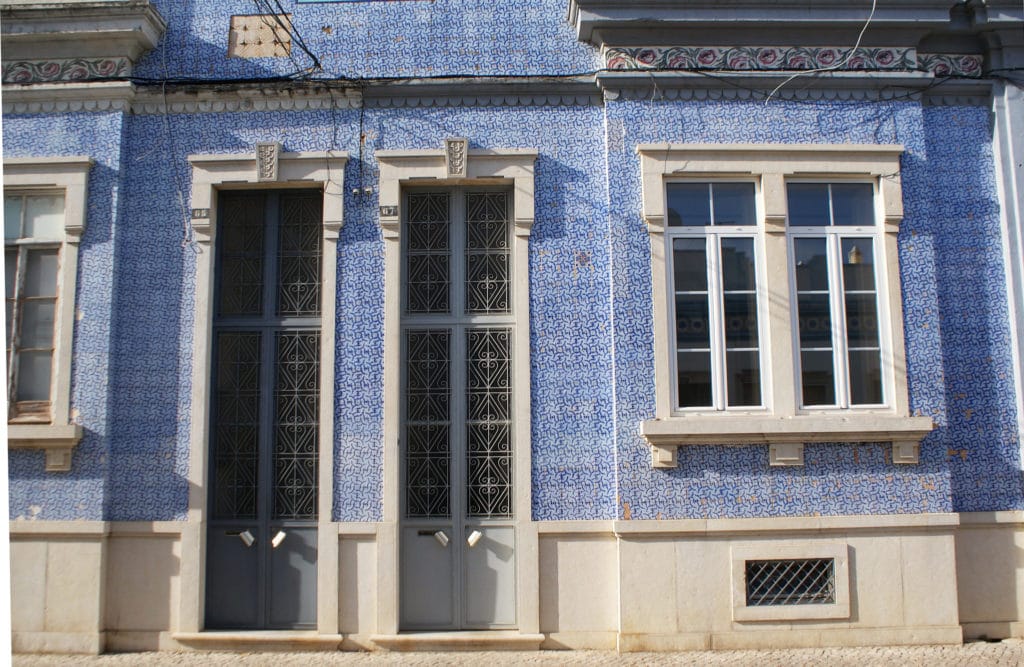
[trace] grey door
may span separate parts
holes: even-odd
[[[510,194],[504,191],[459,190],[445,191],[409,191],[405,195],[403,241],[403,421],[401,447],[403,464],[402,521],[400,540],[400,621],[403,630],[515,628],[516,624],[514,498],[511,348],[513,328],[510,240]]]
[[[320,289],[322,194],[318,191],[249,192],[221,193],[216,257],[210,445],[209,514],[207,537],[205,628],[212,629],[287,629],[316,627],[316,586]]]

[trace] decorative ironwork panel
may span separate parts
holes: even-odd
[[[511,330],[507,328],[482,328],[466,330],[466,396],[467,416],[466,429],[467,495],[468,499],[467,516],[474,517],[507,518],[512,516],[511,375],[510,347]]]
[[[218,280],[218,315],[225,316],[248,315],[257,316],[262,314],[262,302],[264,255],[264,219],[265,197],[263,193],[224,193],[222,199],[221,218],[218,231],[219,261]]]
[[[278,316],[318,316],[320,312],[321,257],[322,251],[322,196],[318,193],[282,194],[280,198],[279,247]]]
[[[407,330],[406,335],[407,356],[405,441],[406,495],[406,516],[412,518],[450,518],[450,476],[451,454],[450,425],[450,344],[451,332],[447,329]]]
[[[214,470],[214,518],[227,519],[254,519],[257,511],[258,448],[260,413],[260,360],[261,334],[254,332],[221,332],[216,339],[216,427],[213,432]]]
[[[273,450],[274,488],[272,517],[276,519],[313,519],[317,518],[319,365],[320,331],[286,331],[276,333],[275,428]]]
[[[776,606],[814,604],[835,604],[835,588],[834,559],[826,559],[798,559],[745,561],[745,569],[747,606]]]
[[[406,310],[410,313],[448,313],[450,308],[450,244],[449,195],[445,193],[413,193],[408,196],[409,208],[407,223],[406,274],[407,296]]]
[[[466,193],[466,242],[465,255],[466,269],[465,286],[466,292],[465,307],[466,313],[509,313],[509,283],[510,253],[508,207],[508,193],[494,193]]]

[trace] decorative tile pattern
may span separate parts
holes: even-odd
[[[756,46],[734,47],[694,47],[653,47],[609,48],[604,51],[605,67],[611,70],[673,69],[678,70],[708,69],[713,70],[802,70],[834,68],[844,70],[909,70],[916,68],[916,51],[912,48],[859,48],[851,55],[849,47],[806,47],[790,46],[774,47]]]
[[[665,100],[653,93],[650,99],[609,101],[604,107],[582,105],[278,110],[170,115],[75,114],[4,117],[6,156],[89,154],[98,161],[90,179],[88,227],[80,258],[72,406],[86,433],[69,474],[44,474],[40,451],[10,452],[11,517],[50,519],[177,520],[187,513],[196,251],[187,241],[190,173],[186,155],[197,153],[252,153],[257,142],[280,142],[286,151],[345,149],[352,157],[344,172],[345,217],[337,252],[333,518],[346,522],[382,519],[383,253],[376,194],[352,194],[377,184],[376,150],[441,148],[446,137],[469,137],[471,148],[536,148],[536,221],[529,244],[533,517],[539,519],[735,517],[1024,509],[994,171],[984,107],[924,107],[909,101]],[[934,417],[940,428],[923,443],[920,466],[892,466],[886,444],[809,444],[804,468],[768,468],[765,447],[686,447],[677,470],[654,470],[637,425],[654,412],[651,285],[649,239],[641,218],[637,143],[663,142],[902,143],[905,217],[899,241],[912,410]],[[564,0],[496,0],[483,8],[470,0],[439,3],[288,4],[295,24],[331,75],[548,74],[596,70],[601,60],[593,48],[578,43],[564,19]],[[171,27],[166,44],[144,58],[136,73],[145,76],[235,77],[283,75],[304,61],[226,59],[227,16],[252,10],[244,0],[224,0],[215,11],[196,0],[155,0]]]
[[[126,58],[72,59],[41,61],[19,61],[3,63],[2,82],[15,84],[72,81],[126,77],[131,73],[131,62]]]
[[[920,69],[931,72],[937,76],[950,77],[980,77],[982,73],[983,59],[982,55],[919,54],[918,59]]]
[[[281,2],[297,32],[323,65],[323,77],[416,77],[446,75],[551,74],[594,71],[600,67],[599,50],[576,40],[574,30],[565,19],[566,0],[442,0],[438,2],[357,2],[300,4],[287,0]],[[214,5],[206,0],[152,0],[169,25],[165,43],[137,62],[134,75],[144,77],[237,78],[285,75],[308,68],[313,61],[293,45],[291,58],[227,59],[229,17],[255,13],[252,0],[219,0]]]
[[[118,175],[120,171],[123,116],[119,113],[86,113],[48,116],[5,116],[3,120],[4,157],[23,157],[90,155],[96,162],[90,173],[88,186],[87,227],[80,246],[77,282],[77,316],[74,334],[71,400],[72,421],[83,426],[85,436],[73,452],[72,469],[69,473],[44,473],[43,452],[34,450],[17,450],[8,452],[10,519],[67,520],[102,520],[108,490],[110,415],[109,381],[111,370],[111,333],[114,317],[112,305],[114,286],[111,280],[114,262],[113,220],[120,205]]]

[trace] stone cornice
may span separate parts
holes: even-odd
[[[623,2],[619,0],[570,0],[568,14],[580,40],[601,44],[608,43],[619,45],[627,42],[607,37],[613,33],[623,34],[654,30],[683,30],[724,33],[754,27],[762,29],[768,23],[810,36],[795,43],[813,44],[821,30],[847,29],[851,26],[863,24],[870,8],[843,0],[778,0],[768,3],[757,0],[697,0],[685,2],[674,0],[646,0],[642,2]],[[908,35],[916,33],[922,34],[941,27],[949,22],[952,0],[902,0],[894,3],[879,3],[872,21],[876,33],[898,30]]]
[[[7,0],[0,2],[0,32],[3,38],[3,59],[5,63],[28,61],[40,63],[68,60],[126,59],[133,62],[144,52],[155,47],[166,30],[166,22],[148,0],[115,0],[64,2],[27,2]]]

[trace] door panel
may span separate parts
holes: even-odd
[[[269,625],[274,628],[316,628],[317,592],[316,568],[317,564],[317,529],[276,525],[268,535],[270,551],[270,587],[268,599]],[[285,534],[278,545],[274,547],[273,539],[281,533]]]
[[[513,626],[516,621],[515,586],[515,527],[492,527],[478,526],[466,528],[467,539],[463,541],[465,568],[465,593],[466,625],[470,627],[489,628],[497,626]],[[481,535],[472,546],[468,543],[475,531]]]
[[[256,525],[237,525],[231,528],[211,526],[207,536],[207,570],[206,621],[207,627],[230,629],[253,627],[258,621],[260,614],[259,588],[254,584],[259,578],[259,553],[262,535]],[[248,530],[255,542],[248,547],[239,535]]]
[[[451,584],[454,570],[453,554],[458,547],[458,542],[453,538],[450,526],[404,527],[401,536],[401,579],[402,583],[401,602],[402,626],[407,629],[428,628],[432,629],[451,628],[455,626],[454,592]],[[434,535],[440,531],[448,540],[447,546]]]

